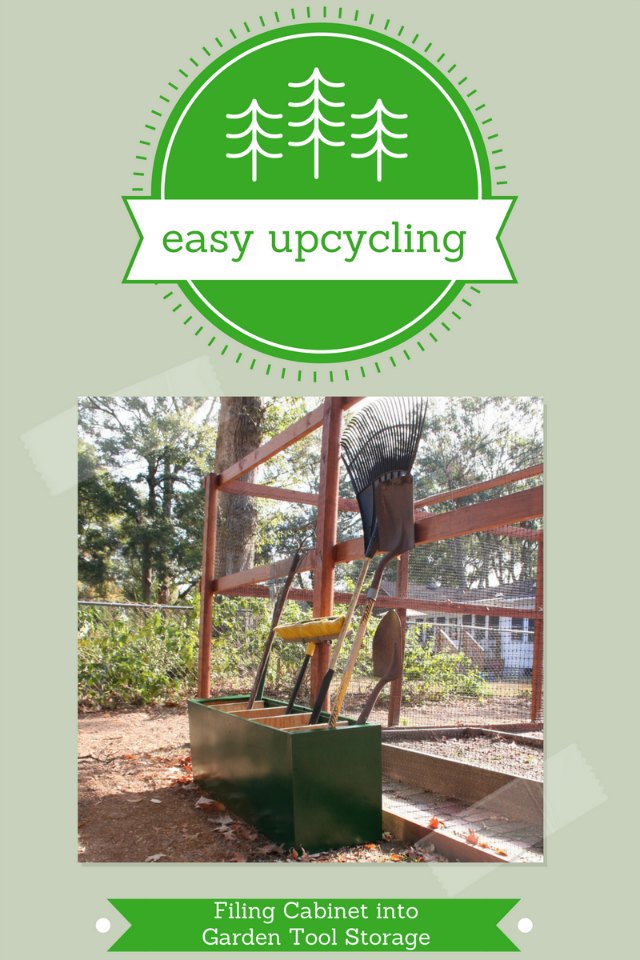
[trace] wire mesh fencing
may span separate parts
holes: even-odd
[[[372,669],[372,642],[379,619],[398,601],[404,632],[402,691],[395,685],[398,709],[390,718],[391,685],[384,686],[370,718],[372,722],[410,728],[435,728],[524,724],[531,722],[537,609],[536,596],[538,530],[523,530],[523,536],[488,532],[415,548],[403,572],[397,561],[385,577],[344,704],[343,714],[357,717],[376,681]],[[110,705],[181,701],[196,691],[198,650],[198,605],[169,607],[137,604],[82,603],[79,607],[79,694],[81,703]],[[217,596],[213,608],[211,690],[213,696],[247,694],[252,687],[269,630],[274,602],[282,580],[254,588],[255,596]],[[306,651],[303,644],[275,640],[266,675],[265,695],[287,700]],[[298,598],[286,603],[281,623],[298,622],[313,617],[313,574],[305,571],[293,581]],[[361,562],[336,567],[334,615],[343,613],[356,583]],[[311,706],[311,669],[307,671],[296,701]],[[332,690],[337,691],[350,645],[347,638]],[[356,609],[351,634],[357,628],[359,613]]]
[[[404,592],[397,582],[386,584],[389,591],[406,594],[405,670],[399,724],[410,726],[453,726],[530,722],[534,665],[535,625],[538,614],[536,598],[539,531],[523,529],[502,533],[484,532],[416,548],[409,561]]]

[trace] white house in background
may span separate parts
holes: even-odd
[[[425,643],[430,639],[436,639],[440,629],[455,649],[465,648],[465,638],[471,638],[482,650],[482,672],[493,678],[519,678],[531,675],[533,661],[534,619],[526,617],[494,616],[484,610],[480,614],[443,612],[441,604],[460,604],[502,608],[512,607],[520,611],[535,610],[535,582],[526,582],[473,589],[409,584],[409,598],[436,602],[441,609],[427,610],[407,608],[407,626],[420,628],[420,641]],[[383,580],[382,589],[387,595],[394,596],[396,583]]]

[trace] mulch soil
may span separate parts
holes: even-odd
[[[495,737],[447,737],[421,740],[413,739],[388,741],[395,746],[477,765],[504,773],[542,781],[544,764],[542,739],[539,747],[521,744],[496,734]]]

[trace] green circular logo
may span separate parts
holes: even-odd
[[[355,25],[306,23],[270,31],[246,40],[210,63],[187,88],[164,124],[153,165],[151,196],[126,199],[141,239],[125,279],[129,282],[174,282],[203,316],[232,339],[267,354],[300,362],[347,361],[378,354],[418,334],[448,307],[466,283],[511,282],[513,277],[499,238],[514,199],[492,196],[488,151],[475,113],[462,89],[415,50],[388,37]]]

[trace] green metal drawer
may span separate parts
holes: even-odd
[[[229,697],[212,700],[190,700],[188,705],[194,779],[207,791],[274,841],[287,846],[303,847],[310,852],[341,846],[379,841],[382,831],[381,806],[381,729],[379,725],[357,725],[354,721],[335,729],[283,729],[225,712],[222,706],[246,701],[247,697]],[[266,707],[285,706],[281,701],[264,698]]]

